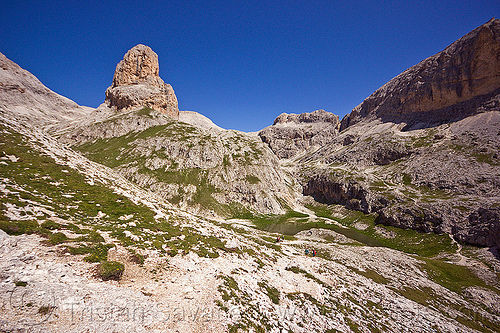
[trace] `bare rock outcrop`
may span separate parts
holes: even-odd
[[[303,192],[320,202],[328,204],[337,204],[366,213],[378,213],[377,223],[427,232],[446,233],[454,236],[457,241],[483,246],[500,246],[498,208],[500,197],[500,135],[498,129],[500,125],[500,110],[479,113],[456,122],[425,129],[406,131],[397,130],[400,125],[384,123],[379,121],[361,122],[346,129],[331,143],[303,157],[299,161]]]
[[[386,206],[390,202],[386,198],[373,192],[365,185],[354,179],[347,179],[341,174],[334,172],[318,174],[310,178],[307,183],[303,186],[303,191],[304,195],[309,195],[319,202],[329,204],[342,204],[347,208],[361,211],[365,213],[373,213]]]
[[[113,80],[113,85],[106,90],[106,102],[109,107],[115,108],[119,111],[142,107],[148,107],[166,114],[175,119],[179,118],[178,102],[173,89],[171,85],[165,83],[159,76],[159,69],[158,56],[150,47],[140,44],[128,51],[122,60],[117,65]]]
[[[179,121],[198,127],[208,130],[214,130],[219,131],[224,129],[215,124],[212,120],[205,116],[197,112],[191,111],[179,111]]]
[[[259,132],[259,136],[264,143],[268,144],[272,151],[280,158],[292,158],[301,153],[314,146],[320,146],[330,141],[337,136],[340,123],[338,115],[322,110],[318,110],[310,113],[294,114],[289,114],[283,113],[276,118],[273,125],[265,128]]]
[[[493,19],[472,31],[449,46],[441,52],[424,60],[400,74],[380,88],[367,98],[342,120],[341,130],[366,118],[377,117],[387,121],[412,123],[421,122],[433,124],[446,122],[464,118],[480,110],[475,105],[500,92],[500,20]]]

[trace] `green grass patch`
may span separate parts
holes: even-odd
[[[68,246],[66,247],[69,252],[74,255],[82,255],[87,254],[87,256],[83,259],[88,262],[99,262],[107,260],[108,250],[115,246],[111,244],[99,244],[101,243],[90,246],[86,246],[82,244],[79,244],[78,247],[72,247]]]
[[[258,282],[258,286],[265,291],[270,300],[275,304],[279,304],[280,298],[280,293],[275,287],[268,285],[269,284],[265,281],[260,281],[262,282]]]
[[[105,281],[110,280],[119,280],[121,277],[125,269],[123,264],[115,261],[102,261],[99,265],[97,269],[97,276],[101,278],[101,279]]]
[[[286,270],[289,271],[293,272],[297,274],[301,274],[310,279],[321,285],[326,288],[331,288],[327,284],[322,281],[306,271],[296,266],[290,266],[292,267],[287,267]]]
[[[39,306],[38,313],[38,314],[45,315],[49,314],[54,308],[53,306],[44,305],[40,307]]]
[[[377,225],[377,228],[385,229],[387,234],[394,234],[394,238],[388,238],[381,235],[375,231],[375,226],[376,214],[367,214],[357,211],[351,211],[341,207],[340,209],[342,217],[337,217],[332,215],[333,210],[339,210],[339,205],[326,206],[328,205],[317,204],[308,208],[332,219],[336,220],[345,226],[354,229],[353,224],[357,222],[361,222],[368,225],[368,228],[364,230],[356,230],[356,232],[369,237],[377,241],[379,245],[402,251],[408,253],[417,254],[424,257],[432,257],[442,253],[454,253],[457,249],[457,245],[453,243],[449,236],[445,234],[425,233],[420,232],[410,229],[403,229],[391,226]],[[366,244],[367,242],[362,240],[356,239]]]
[[[403,173],[402,176],[403,184],[409,186],[413,184],[411,182],[412,180],[411,176],[405,173]]]
[[[152,115],[151,113],[156,111],[154,109],[147,107],[145,107],[141,109],[137,111],[136,110],[136,115],[141,116],[146,116],[151,117]]]
[[[333,212],[331,206],[330,206],[323,204],[307,204],[306,207],[314,212],[316,216],[325,218],[334,219]]]
[[[62,225],[55,222],[51,220],[46,220],[39,226],[41,227],[48,230],[58,230],[63,228],[63,226]]]
[[[69,240],[68,239],[68,238],[64,233],[58,232],[54,233],[49,237],[49,242],[53,245],[55,245],[63,243]]]
[[[246,181],[251,184],[258,184],[260,181],[261,180],[257,177],[253,175],[247,175],[245,178]]]
[[[495,153],[487,153],[477,152],[473,152],[472,155],[476,160],[477,162],[482,163],[486,163],[492,165],[499,165],[499,161],[494,159]]]
[[[126,197],[116,193],[106,185],[98,184],[91,185],[82,174],[66,166],[57,164],[52,158],[43,154],[31,147],[26,138],[0,125],[0,130],[4,131],[0,137],[0,145],[2,149],[0,156],[13,155],[18,158],[17,162],[11,162],[4,164],[0,164],[0,175],[6,179],[6,187],[10,190],[9,194],[1,195],[2,202],[9,203],[16,207],[24,207],[28,205],[39,205],[51,211],[60,218],[94,226],[107,222],[120,222],[119,218],[124,215],[133,214],[139,220],[144,220],[153,222],[155,213],[145,206],[140,204],[135,204]],[[31,216],[25,220],[17,221],[10,221],[1,217],[0,227],[10,234],[27,234],[43,230],[57,230],[65,227],[47,219],[38,229],[37,221],[32,221],[36,216]],[[96,215],[103,214],[104,218],[96,222]]]
[[[360,270],[354,267],[349,267],[352,269],[358,274],[370,279],[377,283],[382,284],[387,284],[388,280],[383,276],[379,274],[375,271],[371,269]]]
[[[478,286],[488,288],[484,281],[479,278],[467,267],[442,261],[440,260],[428,258],[422,258],[423,262],[420,267],[427,272],[431,280],[450,290],[460,294],[466,288],[472,286]]]
[[[232,299],[238,300],[239,298],[237,294],[235,293],[240,290],[239,289],[237,282],[230,276],[222,275],[220,275],[217,277],[223,281],[222,285],[219,286],[218,291],[220,292],[221,296],[224,301],[228,301]]]
[[[12,235],[31,234],[37,232],[39,228],[38,222],[33,220],[11,220],[13,221],[5,220],[0,220],[0,228],[8,234]]]

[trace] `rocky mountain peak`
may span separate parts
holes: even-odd
[[[35,76],[6,57],[4,54],[0,53],[0,109],[8,109],[15,112],[13,117],[20,121],[21,118],[27,120],[32,124],[47,126],[51,126],[87,116],[91,112],[91,108],[80,106],[73,101],[52,91],[41,83]]]
[[[135,84],[142,82],[146,82],[154,85],[158,85],[159,71],[158,55],[149,47],[142,44],[138,44],[127,52],[122,60],[118,64],[114,75],[112,87]]]
[[[339,117],[333,113],[327,112],[321,109],[309,113],[295,114],[291,114],[283,113],[278,116],[274,121],[273,125],[279,124],[290,123],[317,123],[321,122],[334,123],[339,123]]]
[[[462,119],[476,113],[486,111],[482,106],[486,104],[491,104],[489,100],[500,93],[500,19],[492,19],[453,43],[441,52],[424,60],[400,74],[380,88],[367,98],[342,120],[341,130],[366,118],[378,117],[385,121],[413,123],[417,122],[432,124]]]
[[[338,115],[322,110],[317,110],[309,113],[295,114],[289,114],[283,113],[276,118],[273,125],[265,128],[259,132],[260,139],[268,145],[279,158],[284,159],[292,158],[302,153],[311,148],[320,146],[332,140],[338,135],[340,123]]]
[[[118,111],[127,110],[141,107],[148,107],[166,114],[175,119],[179,118],[178,102],[173,89],[171,85],[165,83],[159,76],[159,65],[158,56],[150,47],[140,44],[129,50],[118,64],[114,74],[112,86],[106,90],[106,103],[109,107],[114,108]]]

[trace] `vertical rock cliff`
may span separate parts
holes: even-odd
[[[453,120],[461,119],[477,112],[477,105],[482,103],[490,97],[499,93],[500,83],[500,19],[492,19],[483,25],[477,28],[453,43],[441,52],[424,60],[400,74],[380,88],[367,98],[348,115],[342,121],[341,130],[360,121],[365,118],[376,117],[393,122],[415,122],[436,123]]]
[[[106,90],[106,102],[109,107],[115,108],[119,111],[140,107],[148,107],[166,114],[175,119],[179,118],[178,102],[173,89],[171,85],[165,83],[159,76],[159,67],[158,56],[150,47],[140,44],[128,51],[122,60],[117,65],[113,80],[112,86]]]

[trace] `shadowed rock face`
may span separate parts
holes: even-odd
[[[500,20],[492,19],[455,42],[439,53],[426,59],[402,73],[377,90],[342,120],[341,130],[365,118],[378,117],[385,121],[402,122],[413,122],[436,123],[459,119],[469,116],[478,108],[470,107],[463,107],[460,103],[482,96],[497,94],[500,87]]]
[[[109,107],[114,107],[119,111],[145,106],[164,113],[175,119],[179,118],[178,102],[173,89],[171,85],[165,83],[159,76],[159,69],[158,56],[150,47],[140,44],[127,51],[124,57],[118,64],[114,76],[112,86],[106,90],[106,102]]]

